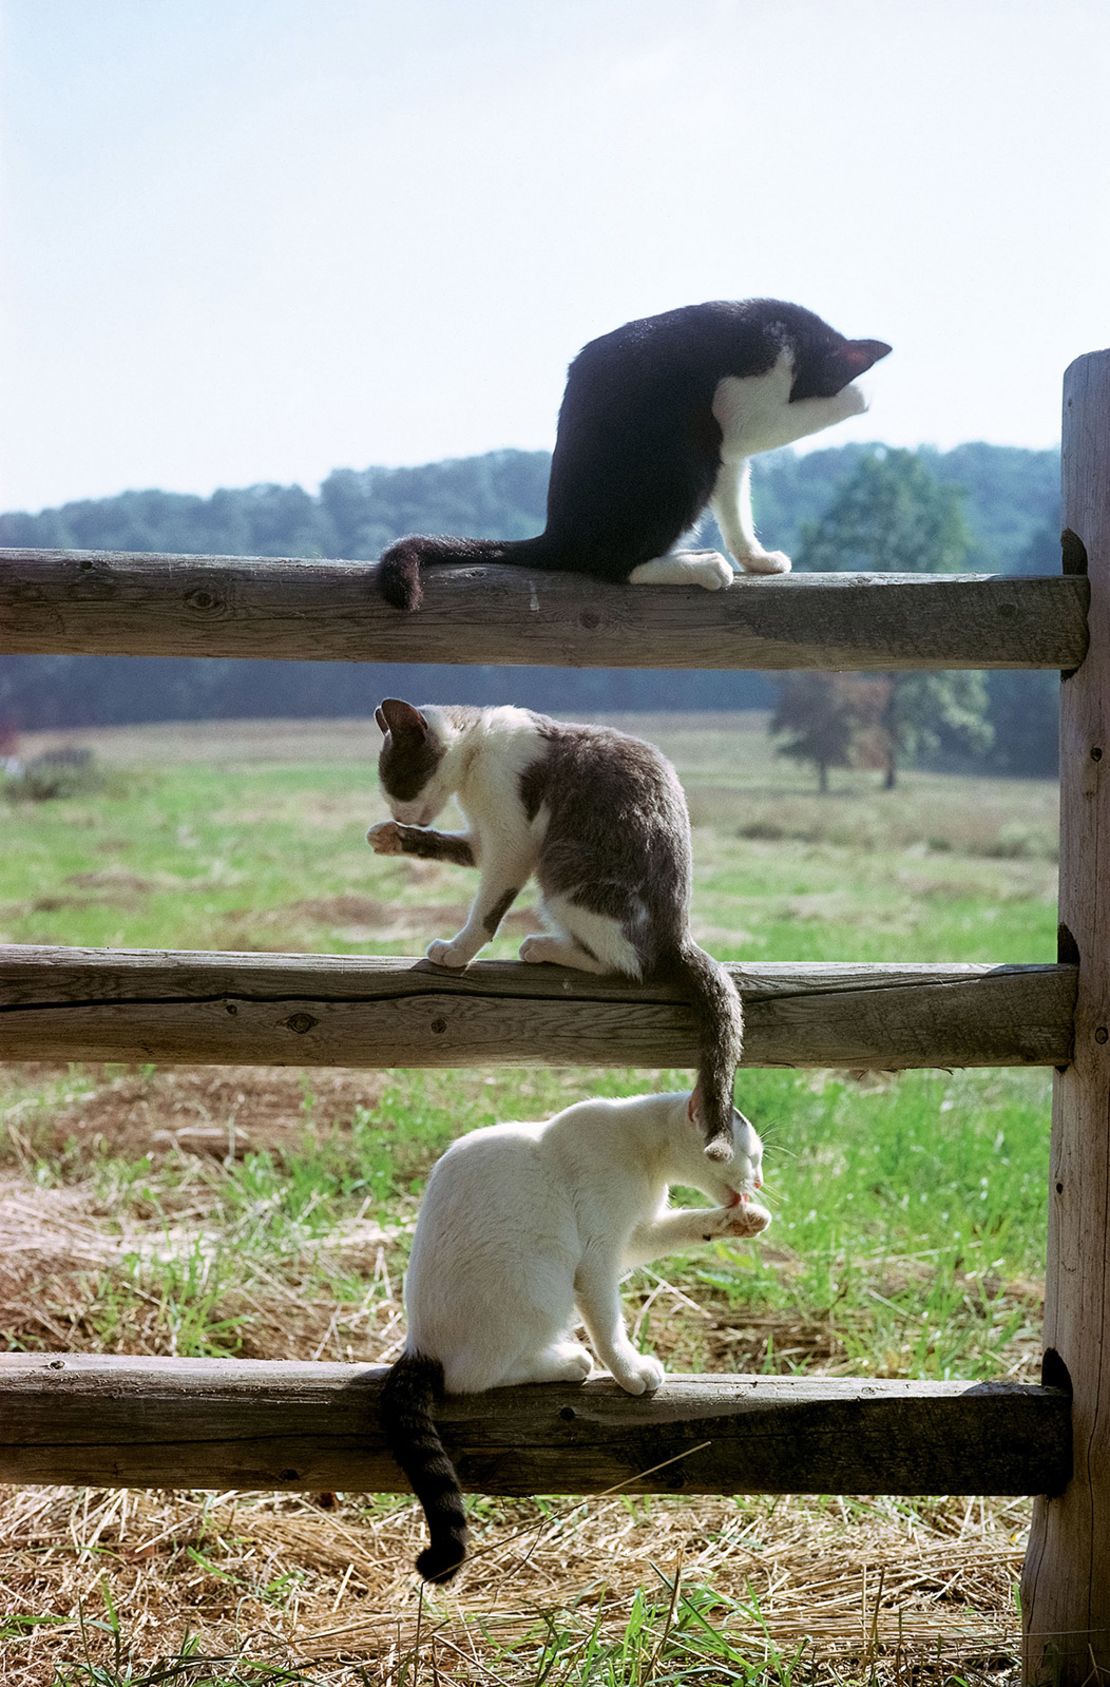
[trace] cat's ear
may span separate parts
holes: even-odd
[[[890,353],[893,348],[884,342],[873,340],[846,341],[839,351],[839,356],[847,369],[851,370],[850,379],[854,379],[863,374],[879,361]]]
[[[380,705],[375,710],[375,720],[377,725],[384,736],[389,731],[388,722]]]
[[[700,1087],[696,1087],[692,1092],[689,1098],[687,1108],[687,1117],[689,1124],[693,1127],[700,1129],[701,1125],[700,1113],[702,1102]]]
[[[430,729],[426,717],[412,705],[402,700],[390,698],[384,700],[374,714],[383,731],[388,731],[397,736],[406,735],[423,739],[428,736]]]

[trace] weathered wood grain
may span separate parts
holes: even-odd
[[[1036,1508],[1023,1581],[1023,1606],[1026,1628],[1026,1680],[1078,1684],[1110,1677],[1110,876],[1110,350],[1079,358],[1065,376],[1062,462],[1066,565],[1087,568],[1090,583],[1092,642],[1087,660],[1063,686],[1061,705],[1061,801],[1060,914],[1063,952],[1079,958],[1074,1059],[1054,1080],[1046,1310],[1046,1376],[1068,1378],[1074,1393],[1075,1477],[1063,1495]]]
[[[70,1059],[361,1067],[506,1065],[688,1066],[696,1060],[696,1032],[692,1015],[677,990],[520,963],[478,962],[461,973],[399,958],[73,949],[0,946],[0,1059]],[[746,1007],[746,1066],[846,1067],[857,1070],[996,1065],[1057,1065],[1070,1058],[1075,975],[1070,966],[774,965],[731,967]]]
[[[739,1493],[1023,1494],[1058,1490],[1070,1473],[1069,1408],[1065,1393],[1021,1384],[729,1376],[670,1377],[655,1398],[631,1398],[606,1377],[580,1385],[542,1385],[450,1399],[437,1417],[465,1489],[489,1494],[596,1493],[619,1483],[634,1492]],[[144,1487],[404,1490],[407,1485],[384,1449],[375,1404],[384,1368],[318,1363],[7,1354],[0,1357],[0,1481],[27,1483],[84,1483]]]
[[[1074,667],[1086,653],[1087,584],[1081,577],[1012,577],[983,575],[803,574],[772,578],[740,577],[729,590],[611,585],[578,576],[499,566],[429,570],[424,606],[413,616],[392,608],[378,595],[373,564],[359,562],[0,549],[0,652],[350,660],[362,662],[433,662],[730,669]]]

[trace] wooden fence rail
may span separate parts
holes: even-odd
[[[774,578],[739,577],[727,592],[609,585],[574,575],[498,566],[430,569],[423,609],[409,616],[387,605],[377,592],[372,563],[344,561],[211,557],[0,549],[0,652],[347,660],[358,662],[482,663],[710,669],[1075,668],[1087,652],[1088,583],[1080,573],[1038,578],[979,575],[803,574]]]
[[[436,1417],[465,1489],[488,1494],[597,1493],[620,1483],[630,1492],[739,1493],[1037,1494],[1059,1492],[1072,1471],[1067,1394],[1030,1384],[717,1376],[669,1377],[657,1396],[634,1399],[605,1377],[580,1385],[544,1385],[450,1398]],[[89,1483],[139,1487],[406,1490],[408,1485],[384,1449],[375,1406],[384,1368],[326,1363],[11,1354],[0,1356],[0,1480]]]
[[[400,958],[31,948],[0,947],[0,1058],[109,1060],[365,1067],[469,1066],[478,1064],[688,1066],[696,1060],[696,1034],[692,1016],[675,990],[521,963],[479,962],[460,973]],[[995,1065],[1062,1065],[1070,1058],[1076,979],[1074,966],[775,965],[731,967],[746,1007],[745,1065],[885,1069]]]

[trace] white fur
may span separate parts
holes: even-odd
[[[697,585],[708,590],[727,589],[734,577],[733,570],[725,558],[715,551],[699,551],[668,554],[641,564],[632,570],[628,577],[630,584],[662,584]]]
[[[428,705],[422,710],[437,736],[447,745],[446,753],[417,803],[390,802],[391,811],[400,822],[428,826],[455,793],[468,824],[463,836],[470,844],[481,876],[465,925],[449,940],[434,940],[426,950],[427,959],[448,967],[464,968],[491,938],[482,917],[511,890],[520,892],[535,867],[546,821],[543,809],[529,825],[520,799],[519,778],[541,749],[532,717],[526,711],[510,706],[486,710],[459,727],[446,710]],[[373,827],[367,834],[371,847],[389,854],[387,828]]]
[[[789,398],[793,375],[793,355],[784,348],[772,369],[760,376],[724,377],[716,387],[711,410],[722,429],[721,468],[709,503],[732,557],[747,572],[770,574],[789,572],[792,563],[786,553],[765,551],[757,539],[751,514],[750,456],[786,445],[866,410],[866,399],[860,388],[851,383],[832,398],[806,398],[791,404]]]
[[[657,1389],[665,1373],[656,1358],[638,1353],[627,1336],[618,1286],[622,1271],[673,1250],[718,1237],[752,1237],[768,1227],[771,1214],[748,1198],[761,1184],[762,1146],[753,1126],[739,1114],[733,1116],[733,1160],[718,1171],[706,1160],[701,1128],[690,1121],[687,1093],[580,1102],[542,1123],[504,1123],[475,1131],[453,1143],[432,1171],[420,1212],[405,1287],[409,1352],[440,1360],[449,1393],[468,1393],[517,1383],[585,1380],[591,1356],[573,1337],[577,1305],[597,1355],[629,1394]],[[675,1182],[699,1188],[719,1205],[702,1209],[669,1209],[667,1187]]]

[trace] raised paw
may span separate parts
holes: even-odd
[[[613,1372],[615,1379],[624,1390],[633,1395],[655,1392],[661,1385],[665,1377],[665,1369],[661,1362],[652,1355],[635,1355]]]
[[[749,1238],[760,1234],[768,1228],[772,1221],[772,1215],[766,1208],[754,1202],[747,1202],[727,1209],[729,1222],[726,1229],[720,1233],[735,1237]]]
[[[426,958],[435,964],[450,968],[461,969],[468,965],[473,956],[469,948],[455,940],[433,940],[428,946],[425,952]]]
[[[397,855],[403,852],[402,829],[396,821],[389,820],[379,823],[369,828],[366,834],[366,841],[375,853],[385,855]]]
[[[791,557],[780,551],[774,552],[758,552],[740,559],[742,566],[747,573],[769,575],[790,573],[792,566]]]

